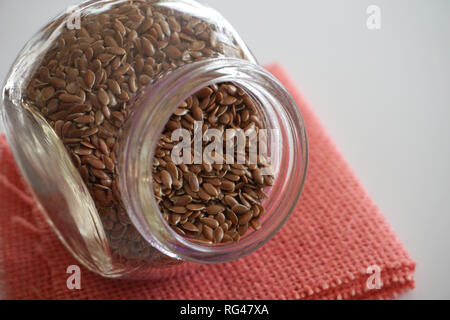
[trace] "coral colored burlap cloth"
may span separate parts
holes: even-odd
[[[0,138],[0,297],[8,299],[336,299],[391,298],[414,286],[413,275],[415,264],[372,201],[288,75],[280,65],[272,65],[268,69],[279,78],[297,101],[306,122],[310,145],[310,164],[307,181],[302,197],[293,215],[280,233],[263,248],[249,256],[236,262],[214,266],[201,266],[189,275],[157,281],[132,281],[104,279],[86,270],[82,269],[82,289],[78,291],[69,291],[66,286],[68,265],[77,264],[43,221],[32,200],[26,193],[4,138]],[[378,266],[381,271],[382,288],[369,290],[367,284],[370,275],[366,272],[369,266]]]

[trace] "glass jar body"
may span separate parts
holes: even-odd
[[[301,121],[288,128],[290,140],[300,129],[300,151],[290,150],[302,163],[296,163],[290,156],[283,160],[302,173],[297,178],[298,189],[290,198],[285,214],[268,222],[267,233],[243,246],[229,246],[224,249],[208,248],[208,256],[201,247],[194,247],[171,233],[154,204],[151,191],[151,161],[162,127],[182,101],[206,85],[231,81],[239,84],[258,99],[272,98],[272,110],[289,98],[269,89],[277,83],[256,66],[254,58],[232,27],[216,12],[193,1],[115,1],[89,1],[54,20],[31,41],[19,56],[6,83],[3,99],[3,116],[8,140],[18,164],[45,216],[62,241],[77,259],[91,270],[107,277],[159,278],[184,271],[181,262],[185,260],[208,263],[216,263],[234,259],[254,250],[273,235],[287,218],[300,193],[306,170],[306,139]],[[287,112],[281,110],[273,125],[278,128]],[[239,72],[239,68],[249,68],[249,74]],[[227,258],[215,255],[222,250]],[[293,111],[292,115],[297,121],[300,116]],[[261,86],[251,87],[252,80]],[[276,142],[279,148],[286,142]],[[191,255],[183,254],[189,248]],[[277,162],[281,168],[282,159]]]

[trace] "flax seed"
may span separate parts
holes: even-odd
[[[250,224],[255,231],[257,231],[261,229],[261,227],[262,227],[260,222],[259,219],[252,219],[250,223]]]
[[[175,213],[180,214],[184,214],[188,212],[188,209],[185,207],[172,207],[170,208],[169,209],[169,210]]]
[[[203,201],[208,202],[211,200],[211,196],[207,193],[206,194],[205,190],[202,188],[201,187],[198,193],[198,195]]]
[[[198,179],[196,175],[192,173],[190,173],[188,179],[189,185],[191,188],[193,192],[199,192],[199,183]]]
[[[218,192],[216,188],[211,184],[210,183],[206,183],[202,186],[206,193],[207,193],[211,196],[215,198],[219,197],[218,196]]]
[[[193,200],[191,196],[187,195],[185,195],[177,199],[174,203],[175,206],[187,206],[188,209],[191,210],[196,211],[194,210],[188,206]]]
[[[164,170],[163,170],[160,175],[162,183],[166,189],[171,189],[173,182],[172,177],[168,171]]]
[[[219,222],[217,220],[210,218],[199,218],[200,222],[208,226],[213,229],[219,227]]]
[[[82,99],[78,96],[70,94],[62,93],[64,94],[59,95],[59,100],[66,103],[82,103]]]
[[[224,211],[225,209],[225,207],[220,205],[211,205],[206,208],[206,212],[210,215],[215,215],[220,213]]]
[[[253,217],[253,213],[252,211],[248,211],[246,214],[242,215],[239,219],[239,224],[242,225],[247,225]]]
[[[223,239],[224,236],[224,232],[222,228],[219,227],[214,230],[214,242],[217,243],[221,243]]]
[[[203,228],[203,232],[202,232],[204,236],[207,240],[212,241],[214,240],[214,229],[208,226],[209,225],[204,225]]]
[[[186,206],[189,210],[196,211],[201,211],[206,209],[205,205],[201,204],[190,204]]]
[[[91,158],[88,162],[89,165],[96,169],[102,170],[106,168],[105,164],[100,160],[95,158]]]
[[[243,215],[249,212],[250,210],[250,208],[246,206],[239,204],[234,206],[233,205],[233,209],[232,207],[233,212],[237,214],[238,215]]]
[[[107,106],[110,102],[110,100],[109,96],[103,88],[101,88],[98,92],[98,99],[99,101],[103,106]]]
[[[226,219],[225,215],[221,212],[220,213],[219,212],[215,218],[219,223],[221,225],[223,225],[225,223]]]

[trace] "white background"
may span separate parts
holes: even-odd
[[[416,274],[417,288],[402,298],[427,299],[450,298],[450,235],[448,231],[450,224],[450,125],[450,1],[442,0],[322,0],[316,1],[270,0],[209,0],[209,4],[216,8],[230,20],[262,63],[278,61],[283,63],[293,76],[299,87],[320,117],[335,141],[412,256],[418,263]],[[51,18],[77,0],[0,0],[0,78],[4,79],[17,53],[29,38]],[[378,5],[382,11],[382,30],[370,32],[366,26],[366,8],[372,4]]]

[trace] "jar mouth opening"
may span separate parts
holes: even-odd
[[[212,264],[228,262],[246,256],[263,245],[277,233],[288,219],[299,199],[305,182],[308,160],[308,147],[305,126],[299,110],[293,99],[279,82],[263,68],[253,63],[233,58],[218,58],[194,63],[181,67],[158,81],[135,100],[137,107],[129,122],[134,124],[127,129],[125,149],[122,153],[124,166],[123,175],[119,182],[124,193],[124,203],[128,210],[132,221],[143,237],[153,246],[170,257],[193,262]],[[262,228],[257,231],[251,231],[238,242],[223,244],[206,245],[176,233],[165,220],[156,202],[152,181],[152,163],[159,138],[170,118],[182,102],[205,87],[224,83],[232,83],[247,93],[259,105],[264,117],[268,122],[268,127],[277,129],[280,134],[277,144],[275,183],[269,192],[269,200],[262,204],[267,211],[262,218]],[[137,145],[139,155],[135,157]]]

